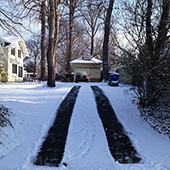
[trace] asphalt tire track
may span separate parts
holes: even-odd
[[[53,125],[49,130],[48,134],[39,151],[35,161],[34,162],[35,165],[39,165],[43,166],[47,165],[50,166],[59,166],[62,160],[63,155],[65,147],[66,140],[68,132],[68,130],[74,106],[79,90],[81,86],[74,86],[63,101],[57,111],[57,114]]]
[[[94,94],[97,106],[98,112],[99,115],[103,124],[107,139],[109,147],[110,152],[114,159],[120,163],[136,163],[140,162],[141,159],[137,153],[136,149],[135,149],[125,131],[122,125],[118,120],[114,111],[108,99],[100,88],[96,86],[91,86],[92,89]]]

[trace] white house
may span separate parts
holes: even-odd
[[[29,55],[24,41],[23,38],[19,37],[9,36],[2,36],[4,37],[0,37],[0,63],[2,63],[4,68],[4,73],[1,73],[0,81],[9,82],[19,82],[23,81],[23,58]]]

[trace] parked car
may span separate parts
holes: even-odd
[[[81,81],[82,82],[89,82],[89,78],[88,74],[84,71],[78,71],[75,76],[75,82],[77,83]]]

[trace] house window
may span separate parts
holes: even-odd
[[[11,54],[15,56],[15,49],[14,47],[11,51]]]
[[[19,66],[18,69],[18,77],[23,77],[23,67]]]
[[[17,65],[16,64],[12,64],[12,73],[17,74]]]
[[[18,49],[18,57],[21,58],[21,50]]]

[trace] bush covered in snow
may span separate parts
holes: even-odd
[[[158,106],[146,108],[141,110],[141,115],[144,120],[153,128],[161,134],[163,134],[169,137],[170,139],[170,121],[169,106],[165,106],[166,105],[162,106]]]
[[[12,127],[13,127],[13,126],[9,118],[10,117],[12,112],[6,107],[2,105],[0,107],[0,130],[4,127],[8,125]]]

